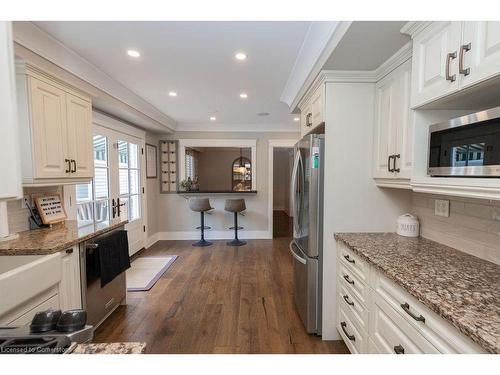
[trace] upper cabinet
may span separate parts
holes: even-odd
[[[376,83],[375,102],[374,155],[374,163],[373,176],[379,186],[410,188],[410,182],[412,167],[413,124],[410,120],[411,113],[410,108],[411,64],[411,60],[407,60]]]
[[[305,135],[324,123],[324,103],[325,85],[321,83],[312,93],[312,95],[306,95],[305,101],[298,106],[301,110],[301,136]]]
[[[0,21],[0,63],[0,112],[2,115],[2,121],[0,127],[0,168],[2,179],[0,186],[0,200],[5,199],[14,199],[22,197],[22,192],[20,168],[20,147],[18,133],[18,123],[16,105],[14,69],[14,59],[12,35],[10,22]]]
[[[18,101],[22,150],[23,148],[22,162],[23,184],[28,185],[34,185],[72,183],[87,181],[93,177],[92,132],[92,110],[90,97],[31,67],[22,65],[18,67],[17,75]]]
[[[500,74],[500,21],[482,22],[471,21],[467,22],[455,21],[451,22],[439,21],[441,22],[432,22],[424,27],[417,28],[412,34],[413,40],[413,64],[412,97],[411,102],[412,108],[421,106]]]

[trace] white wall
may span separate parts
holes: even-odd
[[[291,165],[293,157],[293,149],[289,148],[274,148],[273,167],[273,209],[284,211],[290,216],[290,191],[291,169]]]
[[[325,166],[324,211],[324,240],[323,295],[323,340],[340,339],[336,329],[337,309],[337,299],[336,282],[337,278],[336,255],[336,245],[333,237],[335,232],[395,231],[397,217],[410,209],[411,191],[378,188],[372,177],[372,145],[374,94],[374,85],[370,83],[328,83],[326,90],[325,121]]]
[[[241,238],[272,238],[268,225],[268,139],[295,139],[299,138],[299,133],[242,133],[204,132],[177,132],[171,136],[161,136],[149,134],[147,138],[147,143],[158,144],[160,139],[192,139],[196,138],[207,139],[257,139],[256,161],[257,173],[257,194],[239,195],[208,195],[212,205],[215,209],[212,215],[207,215],[206,224],[213,228],[205,234],[207,238],[231,238],[233,234],[227,227],[232,226],[232,216],[224,210],[224,202],[226,198],[243,197],[246,201],[247,209],[246,216],[240,218],[240,224],[246,228],[241,233]],[[159,179],[149,179],[147,183],[148,195],[148,234],[150,244],[159,239],[196,239],[200,233],[195,229],[199,224],[199,214],[189,210],[187,201],[182,195],[174,194],[159,194]]]

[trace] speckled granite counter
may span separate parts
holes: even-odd
[[[45,228],[20,232],[18,238],[10,241],[0,242],[0,256],[5,255],[45,255],[54,253],[65,250],[81,242],[114,229],[127,223],[127,220],[116,219],[114,220],[89,225],[78,229],[77,221],[68,220],[63,223],[55,225],[51,228]]]
[[[94,343],[78,344],[75,348],[70,354],[144,354],[146,350],[146,343],[138,342],[121,342],[117,343]]]
[[[393,233],[336,233],[335,239],[343,242],[358,255],[374,266],[416,298],[489,352],[500,353],[500,266],[427,239],[402,237]]]

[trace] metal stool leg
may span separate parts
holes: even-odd
[[[197,242],[192,244],[192,246],[199,247],[204,247],[212,245],[212,243],[204,239],[204,232],[205,228],[204,217],[204,213],[202,210],[201,215],[201,228],[200,226],[201,232],[201,239]]]
[[[236,212],[234,212],[234,236],[235,236],[234,240],[227,242],[227,245],[232,246],[242,246],[246,244],[246,242],[238,239],[238,228],[239,230],[238,223],[238,213]]]

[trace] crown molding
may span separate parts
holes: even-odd
[[[432,21],[411,21],[407,23],[399,30],[403,34],[410,35],[412,39],[419,33],[432,23]]]
[[[306,106],[314,92],[322,85],[328,83],[375,83],[377,82],[412,57],[412,42],[409,42],[390,57],[375,70],[367,71],[348,71],[326,70],[321,71],[309,88],[297,104],[297,107],[302,110]]]
[[[237,133],[241,132],[262,133],[296,133],[300,132],[300,125],[296,123],[290,124],[283,123],[269,124],[227,124],[205,123],[177,123],[176,132],[232,132]]]
[[[176,122],[151,104],[117,81],[85,59],[74,51],[31,22],[13,22],[14,42],[53,64],[119,101],[139,112],[153,121],[155,126],[161,125],[165,131],[174,131],[176,127]]]

